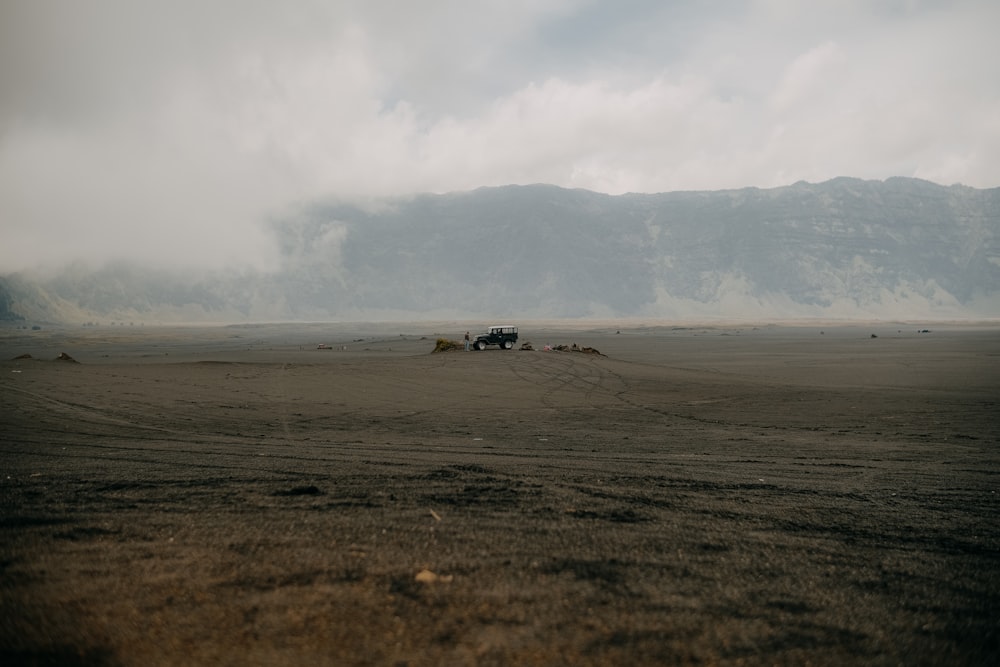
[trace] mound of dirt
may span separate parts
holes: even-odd
[[[459,350],[464,348],[463,343],[443,338],[437,338],[436,345],[432,352],[442,352],[454,350]]]
[[[570,346],[563,344],[557,345],[551,348],[552,350],[559,351],[579,352],[586,354],[592,354],[600,356],[604,356],[596,348],[584,346],[582,348],[575,343]]]

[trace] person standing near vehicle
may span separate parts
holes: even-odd
[[[464,341],[464,347],[465,351],[469,351],[470,349],[470,334],[468,330],[465,334]]]

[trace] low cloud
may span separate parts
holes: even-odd
[[[992,188],[1000,182],[1000,55],[990,28],[1000,23],[999,7],[993,2],[838,3],[733,2],[710,8],[666,8],[656,2],[629,2],[618,12],[602,12],[600,3],[554,2],[495,3],[433,2],[391,6],[382,3],[152,2],[13,0],[0,9],[0,270],[9,271],[85,258],[96,262],[122,257],[167,266],[273,265],[276,258],[267,224],[318,198],[353,199],[514,183],[544,182],[611,193],[772,186],[844,175],[875,179],[899,175]]]

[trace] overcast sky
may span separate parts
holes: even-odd
[[[1000,4],[994,0],[608,0],[251,1],[247,0],[0,0],[0,273],[70,260],[127,257],[155,264],[266,263],[270,250],[263,222],[319,197],[350,198],[470,189],[485,185],[543,182],[610,193],[776,186],[843,175],[879,179],[898,175],[982,187],[1000,187]]]

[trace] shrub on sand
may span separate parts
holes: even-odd
[[[438,338],[433,352],[443,352],[451,350],[463,349],[463,343],[442,338]]]

